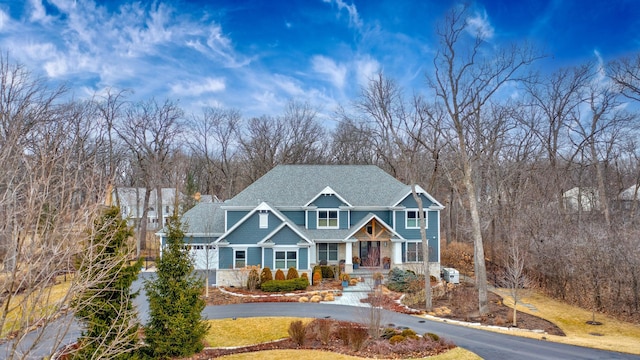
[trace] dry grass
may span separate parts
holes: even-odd
[[[640,354],[640,326],[623,322],[601,314],[596,314],[596,320],[604,324],[595,326],[585,323],[592,319],[592,312],[553,300],[537,292],[530,292],[518,302],[518,312],[523,312],[544,318],[554,323],[566,333],[567,337],[548,335],[544,335],[547,339],[556,342],[635,354]],[[503,297],[505,305],[513,306],[512,298],[508,294],[508,290],[496,288],[496,292]],[[535,310],[528,309],[522,303],[533,305]],[[529,336],[540,338],[539,334]]]
[[[221,357],[219,359],[232,360],[275,360],[286,359],[309,360],[327,359],[346,360],[363,359],[363,358],[351,356],[330,352],[314,350],[271,350],[267,351],[230,355]],[[440,355],[426,358],[424,359],[437,360],[476,360],[481,358],[473,353],[458,347]]]
[[[64,299],[68,292],[71,284],[72,276],[68,274],[64,282],[64,276],[60,276],[56,279],[58,283],[41,291],[33,293],[28,299],[23,294],[12,298],[10,303],[6,321],[3,327],[0,331],[0,338],[4,338],[11,332],[19,328],[20,323],[28,321],[31,324],[36,323],[38,319],[52,315],[60,309],[60,302]],[[2,303],[2,309],[6,307],[6,303]]]
[[[258,344],[281,339],[289,337],[288,333],[288,329],[291,322],[297,320],[302,320],[305,324],[313,320],[308,318],[301,319],[297,318],[277,317],[265,317],[261,318],[245,318],[214,320],[208,320],[211,327],[205,339],[206,346],[215,347],[221,347],[244,346]]]

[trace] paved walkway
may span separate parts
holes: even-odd
[[[362,307],[370,307],[369,303],[361,302],[361,299],[367,298],[368,294],[372,292],[374,288],[374,283],[370,272],[362,272],[360,273],[356,272],[355,276],[363,276],[364,281],[360,281],[354,286],[350,286],[343,289],[342,296],[336,297],[334,301],[322,302],[323,303],[337,305],[344,305]]]

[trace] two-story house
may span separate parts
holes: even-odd
[[[145,188],[125,187],[119,187],[111,191],[111,204],[119,204],[123,218],[127,219],[130,226],[137,227],[143,217],[144,209]],[[156,189],[152,189],[150,193],[147,215],[147,230],[153,230],[160,229],[166,222],[168,217],[173,214],[176,201],[176,188],[162,188],[161,193],[162,197],[160,205],[160,197]],[[159,219],[160,209],[162,206],[162,219]],[[185,195],[179,194],[179,201]]]
[[[409,185],[403,184],[376,166],[344,165],[281,165],[273,169],[237,195],[223,203],[200,203],[183,215],[186,230],[185,244],[190,247],[198,269],[216,269],[217,285],[228,285],[237,283],[239,270],[249,265],[287,270],[290,266],[308,274],[316,263],[343,264],[346,272],[353,272],[353,257],[358,256],[365,267],[382,268],[386,259],[391,267],[416,268],[423,262],[418,207]],[[438,276],[440,261],[440,211],[444,206],[418,186],[417,191],[422,200],[426,218],[426,233],[429,244],[430,273]]]

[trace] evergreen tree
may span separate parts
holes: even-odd
[[[187,357],[202,350],[203,346],[202,340],[209,327],[201,318],[201,313],[205,306],[205,302],[201,296],[204,289],[202,280],[195,275],[193,262],[187,250],[182,247],[184,234],[181,228],[182,224],[175,213],[169,220],[166,229],[166,245],[163,250],[162,256],[157,265],[157,276],[155,280],[145,282],[145,289],[149,300],[150,318],[145,331],[149,355],[156,359],[166,359],[172,357]]]
[[[94,227],[90,230],[86,247],[79,257],[77,276],[78,281],[89,285],[74,299],[75,315],[85,325],[85,329],[78,340],[79,350],[73,354],[75,359],[127,359],[136,358],[139,326],[135,310],[132,305],[132,300],[137,294],[131,293],[131,286],[137,277],[142,265],[141,260],[131,266],[130,261],[132,250],[127,240],[134,234],[122,218],[118,207],[110,207],[105,209],[101,217],[94,222]]]

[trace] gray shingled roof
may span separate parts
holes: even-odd
[[[370,165],[279,165],[266,174],[233,198],[227,201],[224,205],[237,206],[256,206],[262,202],[278,207],[285,206],[304,206],[324,189],[329,186],[353,206],[392,206],[410,191],[410,187],[400,182],[376,166]]]
[[[182,220],[186,227],[185,234],[212,234],[221,235],[224,231],[224,212],[220,207],[224,204],[219,202],[205,203],[201,202],[189,210],[183,215]]]

